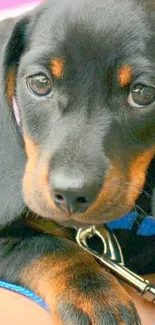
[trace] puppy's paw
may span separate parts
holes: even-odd
[[[91,255],[83,251],[76,245],[69,244],[66,240],[64,248],[56,252],[43,257],[27,267],[21,272],[20,283],[27,285],[37,294],[45,300],[52,314],[53,321],[55,325],[140,325],[141,323],[133,303],[124,289],[117,280],[116,278],[102,268]]]
[[[140,320],[133,303],[125,291],[116,279],[110,274],[104,270],[101,269],[96,263],[87,265],[84,262],[77,265],[75,269],[69,269],[59,276],[52,290],[52,301],[50,302],[52,313],[54,317],[55,324],[68,325],[136,325],[141,324]]]

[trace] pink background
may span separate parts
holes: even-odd
[[[37,2],[36,3],[39,1],[35,0],[4,0],[0,1],[0,10],[3,10],[8,9],[12,7],[27,5],[30,5],[33,1],[33,3]]]
[[[19,16],[23,14],[27,11],[31,10],[39,3],[43,1],[44,0],[0,0],[0,21],[1,21],[8,18]],[[61,0],[57,0],[59,1]]]

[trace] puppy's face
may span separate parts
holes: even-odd
[[[64,4],[53,11],[52,5],[48,5],[48,9],[41,16],[32,35],[27,49],[20,62],[17,79],[17,100],[21,115],[21,122],[27,160],[23,184],[23,191],[26,204],[36,213],[44,217],[53,219],[60,223],[68,226],[94,224],[102,223],[122,216],[131,209],[144,184],[147,168],[154,154],[154,147],[155,121],[153,117],[155,113],[155,63],[154,59],[155,50],[152,43],[151,27],[147,15],[140,4],[136,5],[130,1],[104,1],[99,0],[94,3],[86,0],[80,0],[77,6],[74,2]]]

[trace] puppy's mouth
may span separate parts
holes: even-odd
[[[40,148],[33,144],[31,140],[28,137],[25,141],[28,160],[23,181],[23,192],[26,205],[36,214],[44,218],[52,220],[66,227],[87,227],[91,225],[99,225],[115,219],[118,219],[127,213],[132,209],[137,198],[141,192],[145,182],[147,169],[155,153],[155,149],[150,149],[134,157],[132,157],[126,167],[126,171],[122,171],[119,164],[113,163],[109,164],[109,167],[107,175],[99,192],[95,200],[85,209],[80,214],[77,210],[72,214],[63,210],[55,204],[51,194],[49,180],[49,162],[51,158],[45,154],[40,156]],[[83,204],[80,199],[78,204]]]
[[[123,206],[122,201],[122,196],[120,191],[116,196],[112,203],[111,201],[110,203],[106,210],[106,208],[102,208],[103,210],[103,214],[101,211],[100,216],[98,212],[94,210],[94,213],[88,211],[84,215],[73,213],[75,214],[68,214],[64,215],[64,220],[60,222],[63,226],[68,227],[81,228],[85,228],[94,225],[100,225],[108,222],[118,218],[128,212],[128,207]]]
[[[70,227],[68,228],[73,228],[77,229],[82,228],[87,228],[94,225],[93,223],[87,223],[75,221],[71,219],[66,221],[61,222],[61,225],[67,228]]]

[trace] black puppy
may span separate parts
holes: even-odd
[[[1,61],[0,100],[0,222],[2,227],[0,241],[0,278],[9,281],[27,286],[44,298],[51,309],[57,324],[91,324],[95,325],[108,324],[140,324],[139,320],[132,302],[120,285],[110,274],[100,268],[94,259],[68,240],[36,232],[23,224],[22,219],[27,213],[26,207],[41,217],[50,219],[64,227],[76,227],[102,223],[119,217],[131,210],[144,185],[147,169],[154,155],[155,131],[154,111],[155,107],[155,85],[154,8],[153,1],[133,0],[68,0],[56,1],[52,0],[43,4],[27,15],[19,19],[5,21],[1,23],[0,40]]]

